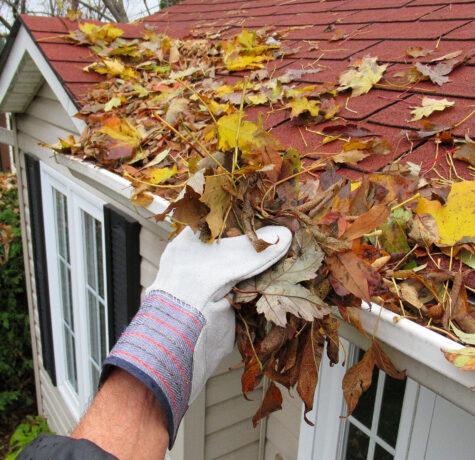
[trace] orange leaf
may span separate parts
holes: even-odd
[[[274,411],[282,409],[282,404],[283,398],[280,390],[272,381],[267,390],[264,398],[261,405],[256,413],[252,419],[253,425],[255,428],[259,420],[266,417]]]

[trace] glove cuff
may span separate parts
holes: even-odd
[[[113,366],[121,368],[135,377],[153,392],[166,412],[171,449],[174,442],[179,425],[187,409],[191,391],[194,348],[206,321],[201,312],[164,291],[155,290],[148,293],[142,303],[141,307],[104,362],[100,382],[104,382]]]

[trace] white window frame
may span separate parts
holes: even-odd
[[[85,246],[83,238],[83,226],[82,211],[86,212],[101,223],[102,231],[102,255],[104,263],[104,274],[105,324],[108,324],[106,277],[105,268],[105,237],[103,207],[105,202],[69,179],[57,171],[41,162],[42,196],[49,284],[53,341],[57,382],[57,387],[66,404],[70,409],[74,417],[77,421],[87,408],[96,390],[91,383],[91,373],[89,363],[90,351],[90,336],[86,293]],[[55,221],[53,195],[53,188],[64,194],[67,198],[69,243],[71,270],[72,306],[74,320],[76,343],[76,357],[78,388],[77,395],[67,380],[64,339],[63,335],[61,302],[59,288],[60,284],[57,260],[57,236],[55,230]],[[105,327],[105,340],[108,345],[108,328]]]
[[[315,399],[314,408],[308,415],[309,420],[316,426],[312,427],[304,422],[301,425],[299,443],[298,460],[342,460],[344,445],[348,423],[341,415],[345,413],[345,405],[341,383],[347,367],[340,364],[330,367],[328,360],[323,360],[320,368],[319,381]],[[394,460],[402,460],[407,458],[409,450],[419,394],[419,384],[408,378],[406,382],[406,386],[399,426],[397,441],[394,451]],[[357,350],[356,346],[341,338],[341,348],[347,351],[346,357],[340,349],[340,362],[347,361],[352,364]],[[383,381],[379,378],[376,399],[382,399]],[[377,422],[372,424],[377,426]]]

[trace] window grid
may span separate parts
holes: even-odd
[[[362,423],[352,416],[348,416],[347,422],[353,424],[369,438],[369,445],[368,449],[367,460],[375,460],[374,455],[377,444],[393,456],[395,455],[395,448],[390,445],[377,434],[379,423],[379,419],[382,407],[384,388],[386,378],[386,374],[382,371],[379,371],[378,376],[378,380],[376,392],[376,396],[374,405],[372,421],[370,429]]]
[[[57,242],[56,253],[59,271],[58,276],[60,286],[61,312],[62,310],[61,320],[63,331],[64,348],[66,352],[64,355],[67,380],[76,394],[78,393],[78,378],[76,354],[76,338],[74,324],[74,318],[72,302],[71,266],[70,261],[69,238],[68,201],[66,196],[53,187],[52,190],[54,198],[55,218],[55,223],[57,234]]]
[[[107,352],[107,333],[105,321],[105,301],[104,297],[103,268],[104,267],[102,249],[102,224],[93,217],[83,210],[82,213],[82,222],[84,243],[85,269],[86,299],[88,309],[89,335],[88,339],[89,353],[88,359],[90,367],[90,375],[91,385],[94,392],[97,388],[99,381],[101,366]]]

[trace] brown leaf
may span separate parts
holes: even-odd
[[[200,195],[195,192],[191,187],[187,186],[183,197],[177,201],[171,203],[164,212],[156,216],[156,220],[163,220],[173,210],[173,217],[176,221],[190,226],[194,231],[199,230],[208,211],[208,207],[200,201]]]
[[[385,222],[389,215],[389,208],[383,204],[375,205],[367,212],[357,217],[357,218],[346,230],[342,236],[348,240],[352,240],[360,237],[374,230]]]
[[[260,364],[254,355],[250,360],[245,363],[245,368],[241,378],[242,391],[244,395],[250,392],[254,391],[259,384],[263,376],[262,370]]]
[[[374,354],[374,360],[377,367],[382,370],[391,377],[395,379],[402,380],[406,378],[406,374],[405,371],[398,371],[393,364],[390,359],[381,347],[378,341],[374,340],[371,346]]]
[[[379,136],[379,134],[374,133],[366,128],[353,123],[346,124],[340,124],[336,125],[328,126],[322,129],[322,133],[326,136],[339,137],[344,137],[355,138],[371,136]]]
[[[361,299],[366,301],[370,301],[369,282],[379,280],[379,275],[369,266],[351,252],[338,253],[327,258],[326,262],[333,277],[351,293]]]
[[[355,408],[363,392],[369,388],[372,382],[373,370],[375,365],[374,352],[372,346],[365,353],[362,359],[357,363],[347,370],[343,378],[342,383],[343,394],[347,405],[347,416],[351,415]]]
[[[271,382],[267,390],[261,405],[256,413],[253,417],[252,420],[254,428],[257,426],[258,421],[266,417],[273,412],[282,409],[282,400],[283,402],[282,394],[279,388],[272,382]]]
[[[469,163],[471,166],[475,166],[475,142],[466,142],[461,146],[457,149],[453,156],[453,158]]]
[[[297,385],[297,391],[305,405],[304,419],[311,425],[313,425],[305,416],[313,407],[314,395],[318,379],[318,374],[324,346],[323,338],[318,327],[318,323],[314,320],[306,335],[306,341],[303,348],[301,358],[299,375]]]
[[[231,204],[231,195],[227,192],[226,187],[228,183],[228,179],[226,175],[221,175],[219,176],[206,176],[206,180],[204,192],[200,199],[200,201],[206,204],[210,210],[206,217],[206,221],[211,232],[211,238],[215,239],[221,234],[225,227],[226,222],[225,222],[228,211]]]
[[[328,358],[329,358],[331,367],[339,362],[339,337],[338,332],[339,324],[337,319],[331,316],[326,316],[323,320],[323,328],[325,332],[325,339],[327,347],[326,349]]]

